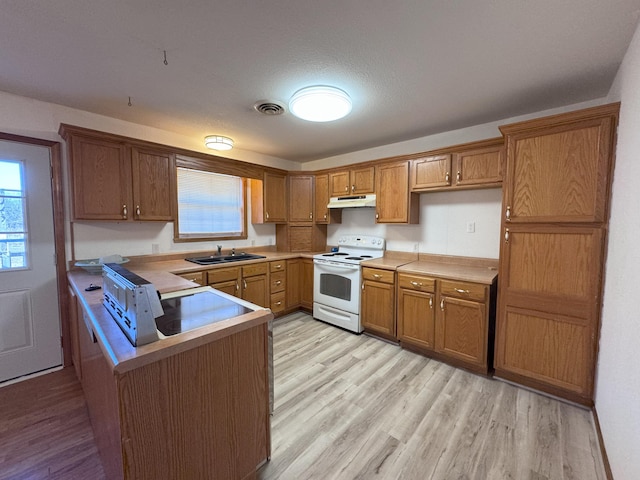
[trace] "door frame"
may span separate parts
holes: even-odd
[[[0,140],[47,147],[50,154],[52,199],[54,238],[54,245],[57,289],[58,289],[59,320],[61,329],[61,341],[64,367],[71,365],[70,338],[70,330],[68,318],[68,297],[64,294],[67,290],[66,271],[64,213],[64,194],[61,149],[60,142],[13,134],[0,132]]]

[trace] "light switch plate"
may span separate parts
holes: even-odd
[[[466,227],[466,232],[469,233],[474,233],[475,231],[475,222],[467,222]]]

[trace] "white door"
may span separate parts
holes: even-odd
[[[60,326],[56,277],[52,198],[49,148],[2,140],[0,144],[0,382],[5,381],[60,365],[62,361]]]

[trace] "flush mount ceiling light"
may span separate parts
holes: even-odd
[[[205,137],[205,146],[211,149],[222,151],[220,150],[229,150],[233,148],[234,144],[233,140],[231,138],[224,136],[213,135]]]
[[[347,93],[337,88],[328,86],[312,86],[298,90],[292,97],[289,103],[289,109],[295,116],[304,120],[316,122],[327,122],[337,120],[349,114],[352,108],[351,100]]]

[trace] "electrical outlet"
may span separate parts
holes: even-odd
[[[255,240],[251,240],[251,246],[255,246]]]
[[[466,227],[466,232],[469,233],[474,233],[475,231],[475,222],[467,222]]]
[[[418,243],[414,243],[413,248],[413,252],[417,253],[419,250],[419,245]]]

